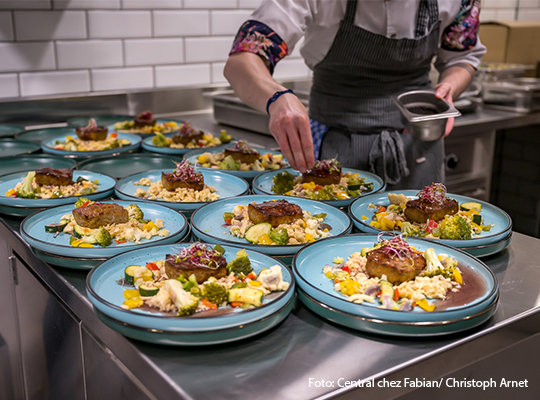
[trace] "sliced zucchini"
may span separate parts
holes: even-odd
[[[232,289],[236,289],[245,288],[247,287],[247,283],[245,282],[236,282],[236,284],[235,282],[231,288]]]
[[[239,288],[233,289],[231,288],[228,293],[228,299],[229,303],[232,302],[241,302],[253,305],[257,307],[261,305],[263,296],[263,292],[261,290],[249,288]]]
[[[473,223],[478,224],[476,225],[481,225],[482,221],[482,216],[478,214],[474,214],[472,219]]]
[[[73,141],[67,141],[64,147],[65,152],[66,151],[78,151],[78,147],[76,143]]]
[[[263,235],[266,234],[268,235],[272,229],[272,225],[269,223],[264,223],[264,222],[252,226],[247,230],[245,234],[245,238],[249,241],[256,244],[259,242],[259,238]]]
[[[132,265],[125,268],[125,278],[128,283],[134,284],[137,279],[141,278],[145,281],[152,280],[154,276],[152,270],[142,266]]]
[[[381,287],[381,297],[386,295],[392,298],[394,297],[394,289],[392,283],[389,282],[384,280],[382,280],[380,281]]]
[[[88,236],[92,234],[94,230],[95,229],[86,228],[82,227],[77,224],[74,224],[73,227],[73,235],[78,238],[80,238],[84,236]]]
[[[347,189],[350,190],[358,190],[360,189],[362,185],[360,184],[351,184],[347,186]]]
[[[157,294],[159,290],[159,288],[147,286],[147,285],[144,284],[139,286],[139,292],[141,296],[153,296]]]
[[[460,205],[460,209],[463,211],[469,211],[474,208],[479,212],[481,212],[482,208],[481,204],[476,202],[465,202],[467,203],[463,203]]]
[[[53,233],[62,232],[69,222],[70,221],[64,220],[62,220],[58,223],[54,223],[46,225],[45,226],[45,231],[49,233]]]

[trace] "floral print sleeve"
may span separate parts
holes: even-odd
[[[229,54],[241,52],[250,52],[258,55],[262,58],[270,72],[273,73],[274,68],[278,61],[287,56],[289,52],[287,44],[280,38],[278,34],[265,24],[257,21],[249,20],[242,25],[239,30],[234,41],[232,49]]]
[[[446,28],[443,34],[442,39],[441,47],[446,50],[453,51],[464,51],[474,48],[477,42],[477,35],[480,23],[479,19],[480,7],[480,0],[461,0],[461,8],[454,22]]]

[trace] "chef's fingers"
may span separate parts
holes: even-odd
[[[289,163],[292,168],[297,169],[295,161],[292,154],[286,132],[279,126],[277,122],[270,124],[270,130],[272,134],[276,140],[279,146],[282,153]]]
[[[306,168],[309,169],[313,168],[315,161],[314,154],[313,141],[311,133],[311,129],[309,119],[310,118],[306,115],[298,119],[298,131],[300,139],[302,149],[304,154],[304,158],[306,163]]]
[[[286,134],[288,140],[289,146],[296,169],[304,173],[307,169],[307,163],[304,155],[304,151],[302,147],[303,144],[301,140],[299,131],[302,119],[300,115],[289,115],[291,116],[286,116],[281,119],[280,123],[282,127]]]
[[[449,83],[445,82],[442,82],[435,86],[436,91],[434,95],[438,98],[445,98],[446,100],[451,99],[451,95],[452,87]]]
[[[454,124],[454,118],[452,117],[450,118],[449,118],[447,122],[444,136],[441,138],[444,138],[448,136],[451,132],[453,130]]]

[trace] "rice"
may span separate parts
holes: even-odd
[[[137,197],[143,197],[150,200],[155,200],[159,199],[164,201],[177,202],[205,202],[218,200],[220,196],[216,193],[216,189],[212,186],[204,185],[204,189],[199,191],[191,188],[176,188],[175,191],[170,191],[165,189],[161,181],[151,182],[148,178],[143,178],[139,181],[134,183],[135,185],[150,186],[146,191],[138,187],[134,195]]]

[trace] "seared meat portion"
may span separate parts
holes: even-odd
[[[72,184],[73,172],[71,169],[55,169],[47,167],[42,167],[36,170],[35,181],[38,185],[50,185],[63,186]]]
[[[87,129],[87,127],[82,127],[76,128],[76,133],[78,137],[82,140],[87,140],[98,141],[105,140],[107,137],[108,131],[107,127],[98,126],[92,129]]]
[[[177,262],[176,256],[172,254],[166,254],[165,267],[166,273],[169,279],[175,279],[181,275],[183,275],[186,280],[192,274],[194,274],[198,283],[200,284],[204,282],[212,276],[217,279],[227,276],[227,271],[226,267],[227,263],[225,257],[221,256],[217,259],[218,267],[216,268],[204,267],[199,265],[195,265],[188,260]]]
[[[381,278],[385,274],[388,281],[394,284],[399,284],[414,279],[426,266],[426,262],[422,254],[410,252],[410,256],[400,258],[395,254],[387,255],[383,247],[368,252],[367,257],[366,270],[369,276]]]
[[[290,203],[285,200],[279,200],[275,201],[266,201],[261,204],[248,204],[248,216],[254,224],[265,222],[270,223],[274,228],[282,224],[286,224],[303,217],[303,215],[301,207],[295,204]]]
[[[410,221],[420,223],[424,223],[429,219],[437,221],[442,220],[447,215],[452,215],[457,213],[459,209],[459,205],[456,200],[445,197],[444,200],[433,202],[422,199],[409,200],[406,204],[406,208],[404,212],[405,217]]]
[[[234,145],[229,147],[225,149],[224,153],[225,157],[230,155],[233,159],[242,163],[249,164],[253,163],[259,159],[260,153],[248,146],[247,141],[237,140]]]
[[[307,183],[312,182],[316,184],[321,186],[333,184],[339,184],[341,179],[342,166],[334,166],[327,163],[321,162],[317,162],[312,169],[307,171],[301,175],[301,183]]]
[[[112,203],[93,203],[86,206],[74,209],[72,213],[77,224],[83,227],[95,229],[106,225],[123,223],[128,222],[128,211],[118,204]]]
[[[181,128],[179,132],[172,137],[173,142],[178,144],[182,144],[186,145],[193,140],[199,140],[203,138],[204,132],[195,130],[189,123],[184,123]]]
[[[191,188],[198,191],[204,189],[204,178],[202,173],[198,173],[186,179],[182,178],[178,176],[173,173],[168,173],[162,172],[161,182],[162,182],[164,188],[169,191],[173,191],[177,188]]]
[[[152,113],[148,111],[144,111],[146,112],[143,112],[134,119],[134,127],[139,128],[147,126],[152,126],[156,125],[156,121],[153,117]]]

